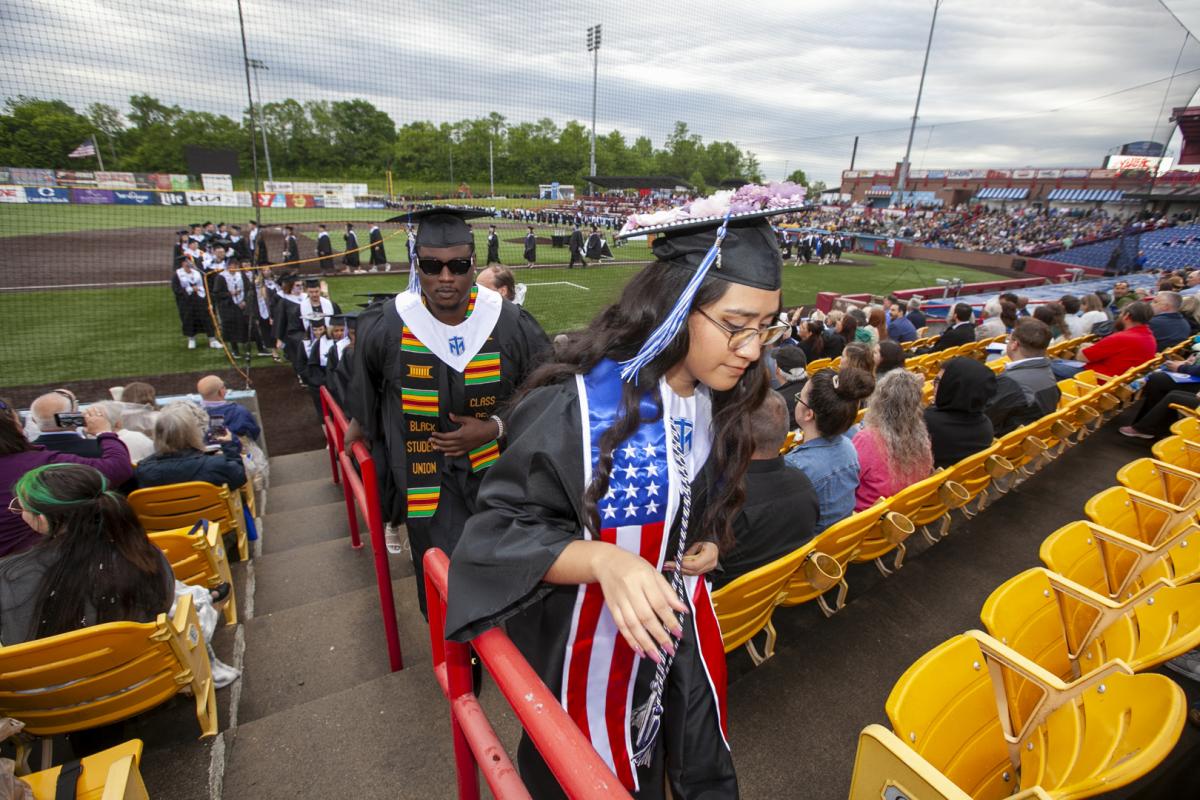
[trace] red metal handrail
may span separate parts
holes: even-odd
[[[334,484],[338,484],[340,480],[339,473],[339,458],[344,449],[344,438],[348,423],[345,415],[325,387],[320,387],[319,394],[322,410],[322,426],[325,434],[331,465],[332,479]]]
[[[589,800],[631,798],[625,788],[602,760],[541,679],[501,629],[493,628],[475,638],[470,646],[444,639],[449,560],[442,550],[432,547],[423,557],[432,655],[435,674],[450,705],[459,800],[480,800],[478,775],[480,768],[496,800],[521,800],[531,797],[478,703],[472,687],[470,654],[472,646],[568,797]]]

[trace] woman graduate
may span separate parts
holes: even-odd
[[[653,233],[656,262],[631,279],[618,300],[556,353],[556,360],[533,373],[505,422],[509,445],[480,487],[477,514],[470,519],[450,563],[447,636],[463,641],[501,624],[621,782],[640,798],[664,798],[668,779],[674,798],[732,798],[738,793],[724,719],[725,664],[721,637],[703,576],[732,544],[731,524],[743,500],[741,481],[752,451],[749,416],[764,399],[769,380],[759,361],[763,346],[779,340],[788,328],[778,323],[782,259],[767,216],[794,210],[804,190],[787,183],[770,187],[750,186],[665,212],[631,218],[621,236]],[[561,789],[527,737],[517,752],[522,777],[535,798],[562,797]]]

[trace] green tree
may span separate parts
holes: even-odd
[[[803,169],[796,169],[787,176],[785,180],[794,183],[807,187],[809,183],[807,176]]]
[[[61,100],[43,100],[22,95],[6,100],[4,112],[0,114],[0,162],[8,165],[47,168],[81,168],[91,168],[91,160],[82,162],[68,158],[68,154],[93,134],[92,123]]]
[[[109,154],[111,163],[115,165],[118,159],[118,144],[125,131],[125,125],[120,112],[114,107],[105,103],[93,102],[87,108],[86,114],[94,129],[101,137],[97,142],[97,147],[104,147]]]

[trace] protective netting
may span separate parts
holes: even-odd
[[[297,272],[325,275],[332,298],[350,310],[369,292],[400,291],[406,283],[405,226],[384,222],[411,204],[445,198],[495,210],[496,218],[475,224],[478,261],[486,262],[488,223],[495,223],[500,263],[523,268],[531,225],[537,269],[515,271],[528,308],[551,334],[585,323],[648,257],[645,241],[618,245],[612,235],[623,214],[684,192],[710,192],[728,181],[794,178],[810,184],[810,195],[838,185],[855,149],[856,166],[891,169],[904,151],[933,3],[885,4],[869,12],[847,2],[704,5],[695,9],[644,3],[400,3],[364,0],[338,5],[276,0],[152,3],[129,0],[9,0],[0,10],[0,201],[0,311],[5,338],[0,367],[4,389],[227,369],[233,374],[226,351],[207,347],[206,323],[220,333],[220,314],[211,315],[189,350],[174,289],[175,244],[198,223],[226,223],[200,244],[224,241],[245,256],[251,220],[258,220],[267,263],[284,261],[288,224],[294,227]],[[1171,109],[1189,104],[1200,82],[1200,48],[1168,8],[1158,3],[948,3],[941,4],[911,168],[1098,166],[1105,154],[1126,141],[1169,141]],[[892,278],[897,267],[860,256],[854,265],[789,272],[784,304],[811,303],[816,292],[931,283],[970,271],[938,266]],[[587,269],[567,270],[573,222],[582,223]],[[591,175],[638,177],[625,188],[588,188]],[[594,85],[597,124],[593,173],[590,137]],[[591,25],[602,24],[599,51],[588,48]],[[317,256],[322,223],[333,255]],[[383,254],[372,251],[371,228],[377,222]],[[585,244],[593,223],[600,228],[595,250]]]

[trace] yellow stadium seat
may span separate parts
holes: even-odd
[[[206,530],[199,530],[200,522],[196,526],[149,534],[149,539],[166,554],[176,579],[184,584],[214,588],[227,581],[231,587],[224,613],[227,624],[236,626],[238,619],[232,577],[220,530],[220,523],[208,523]]]
[[[1184,416],[1171,425],[1170,430],[1173,435],[1177,435],[1193,441],[1200,441],[1200,419],[1191,414],[1189,409],[1189,413]],[[1176,404],[1172,404],[1171,408],[1178,409],[1187,408]]]
[[[917,524],[902,509],[918,513],[931,524],[946,513],[946,504],[939,496],[949,476],[948,471],[940,470],[929,477],[907,487],[889,499],[882,499],[873,507],[881,510],[876,523],[867,533],[858,552],[852,560],[857,563],[874,562],[881,573],[886,576],[902,566],[906,551],[905,540],[916,531]],[[884,564],[882,557],[894,551],[896,555],[891,569]],[[947,499],[959,500],[961,486],[947,492]],[[930,541],[936,541],[936,537],[926,534]]]
[[[993,481],[1011,474],[1015,469],[1011,462],[999,455],[999,444],[997,443],[986,449],[961,460],[947,469],[947,480],[952,481],[965,491],[967,500],[959,508],[967,519],[971,519],[992,501],[989,491]],[[974,500],[974,508],[970,507]]]
[[[972,800],[969,796],[885,727],[873,724],[866,727],[860,734],[852,778],[849,800]],[[1050,796],[1037,786],[1009,796],[1008,800],[1048,800]]]
[[[802,548],[804,564],[793,573],[780,604],[789,607],[816,600],[825,617],[831,616],[843,607],[848,588],[845,578],[845,568],[859,549],[864,535],[875,526],[879,514],[883,513],[882,507],[877,505],[832,524]],[[836,586],[839,592],[831,606],[824,596]]]
[[[792,575],[805,561],[806,546],[741,576],[712,594],[712,600],[722,635],[725,652],[729,652],[744,644],[755,666],[773,656],[777,635],[772,623],[774,609],[786,595],[784,589]],[[761,655],[754,643],[753,637],[765,629],[766,638]]]
[[[1037,786],[1056,800],[1091,797],[1120,788],[1148,773],[1168,755],[1182,732],[1187,704],[1182,690],[1168,678],[1153,674],[1134,675],[1122,661],[1114,661],[1075,681],[1065,682],[986,634],[971,630],[934,648],[912,665],[896,683],[885,706],[896,735],[974,800],[997,800]],[[1030,684],[1029,704],[1015,707],[1007,687],[1017,680]]]
[[[1148,670],[1200,645],[1200,585],[1173,586],[1161,577],[1130,598],[1118,602],[1043,568],[1034,567],[1011,578],[994,591],[984,604],[981,618],[988,633],[1063,680],[1072,680],[1114,659],[1121,659],[1136,672]]]
[[[1114,486],[1097,493],[1086,501],[1084,509],[1086,516],[1095,523],[1151,545],[1158,544],[1164,537],[1185,527],[1194,526],[1196,519],[1196,506],[1182,507],[1123,486]]]
[[[186,482],[136,490],[127,498],[147,532],[167,531],[183,527],[190,527],[203,518],[236,532],[238,552],[241,560],[248,560],[250,556],[246,527],[239,492],[232,492],[226,487],[218,487],[205,482]]]
[[[142,740],[135,739],[80,759],[81,770],[76,783],[76,800],[149,800],[149,795],[144,784],[139,768],[143,746]],[[32,788],[34,800],[54,800],[56,793],[56,784],[62,767],[55,767],[19,777]]]
[[[1155,442],[1151,449],[1154,458],[1194,472],[1200,472],[1200,441],[1192,441],[1176,435],[1172,435]]]
[[[184,687],[191,688],[202,738],[215,735],[218,726],[215,694],[206,647],[190,596],[178,598],[174,615],[160,614],[154,623],[118,622],[108,623],[20,644],[0,648],[0,716],[10,716],[25,722],[27,734],[46,737],[116,723],[155,707],[175,696]]]
[[[1158,545],[1152,546],[1091,522],[1076,521],[1061,527],[1046,538],[1039,549],[1039,557],[1050,570],[1091,590],[1114,599],[1130,598],[1144,585],[1162,576],[1178,586],[1200,579],[1200,529],[1190,526],[1169,536]]]
[[[811,375],[822,369],[830,368],[833,359],[827,358],[820,358],[807,363],[806,370],[810,376]]]
[[[1169,463],[1150,458],[1140,458],[1129,463],[1118,470],[1116,477],[1121,485],[1178,506],[1187,507],[1200,501],[1200,474],[1181,468]]]

